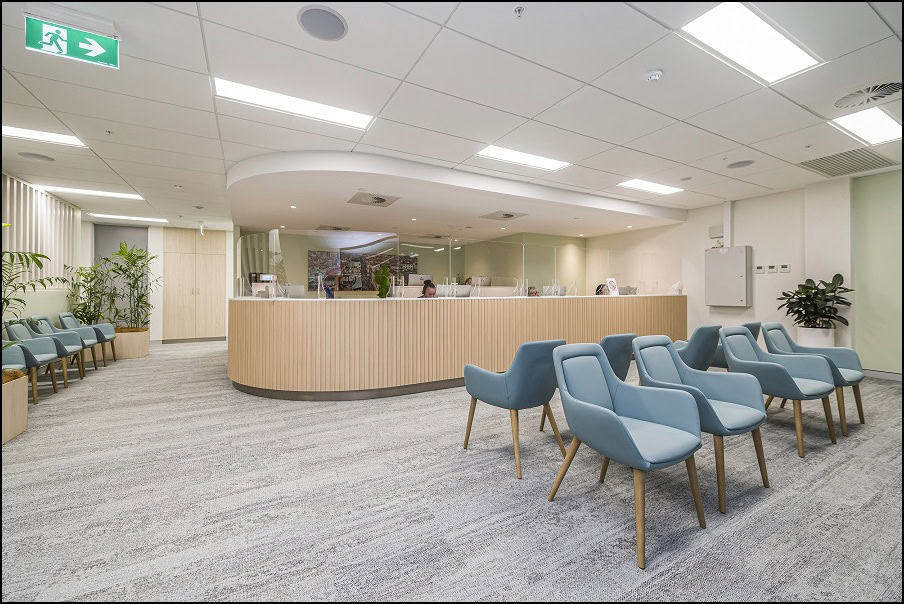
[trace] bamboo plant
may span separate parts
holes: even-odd
[[[80,322],[91,325],[102,322],[105,318],[116,307],[116,291],[113,285],[109,258],[104,258],[92,266],[66,266],[66,281],[69,286],[68,300],[70,310]]]
[[[146,328],[150,322],[150,314],[153,308],[150,299],[150,293],[159,287],[161,278],[150,276],[150,263],[158,257],[149,255],[146,249],[130,246],[122,242],[119,249],[106,259],[110,264],[110,272],[116,286],[114,295],[126,303],[124,307],[114,306],[112,310],[112,318],[118,327],[136,330]]]

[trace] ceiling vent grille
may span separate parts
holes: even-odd
[[[870,86],[844,96],[834,103],[835,107],[840,108],[852,108],[870,104],[895,94],[902,90],[902,82],[894,82]]]
[[[511,211],[504,210],[500,210],[492,213],[480,216],[481,218],[506,221],[515,219],[526,215],[526,213],[519,213]]]
[[[400,198],[400,197],[375,194],[364,192],[359,192],[349,199],[348,203],[376,207],[387,207],[391,205]]]
[[[329,225],[320,225],[314,230],[321,231],[348,231],[351,229],[348,227],[344,227]]]
[[[878,154],[867,148],[863,148],[814,159],[800,163],[800,166],[817,172],[826,176],[833,177],[894,166],[898,164]]]

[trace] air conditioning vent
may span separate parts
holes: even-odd
[[[492,213],[480,216],[482,218],[489,219],[506,221],[515,219],[526,215],[526,213],[519,213],[511,211],[505,210],[501,210]]]
[[[320,225],[314,230],[323,231],[347,231],[351,229],[348,227],[344,227],[329,225]]]
[[[799,163],[800,166],[830,177],[840,176],[899,165],[867,148],[862,148]]]
[[[378,194],[374,194],[366,192],[357,192],[347,203],[376,207],[387,207],[391,205],[400,198],[398,197]]]
[[[902,82],[894,82],[875,85],[859,90],[844,96],[835,102],[835,107],[840,108],[852,108],[870,104],[898,93],[902,90]]]

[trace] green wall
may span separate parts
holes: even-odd
[[[899,170],[854,179],[852,187],[853,255],[853,278],[854,346],[859,354],[864,368],[881,371],[902,373],[902,178]]]

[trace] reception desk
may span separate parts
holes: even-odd
[[[268,299],[238,298],[229,300],[228,331],[228,375],[237,389],[261,396],[301,400],[349,400],[409,393],[462,385],[464,364],[472,363],[497,372],[507,369],[519,344],[532,340],[561,339],[573,342],[597,342],[605,335],[630,332],[640,335],[665,334],[674,339],[687,338],[687,296],[666,296],[394,299]]]

